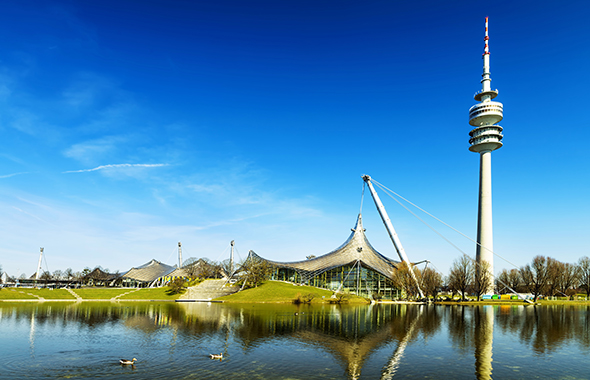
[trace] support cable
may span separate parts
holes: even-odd
[[[166,261],[167,262],[169,262],[171,257],[176,254],[178,254],[178,251],[176,247],[171,254],[169,256]]]
[[[399,204],[403,207],[410,212],[434,231],[445,240],[455,247],[457,247],[451,243],[439,233],[418,217],[405,206],[401,203],[394,197],[391,194],[395,195],[418,209],[441,223],[464,237],[481,247],[485,249],[506,262],[518,269],[518,266],[486,247],[481,244],[460,231],[451,226],[435,216],[406,199],[373,179],[372,181],[383,190],[393,199]]]
[[[509,261],[498,254],[477,242],[466,235],[420,207],[406,199],[380,183],[372,179],[372,182],[376,184],[381,189],[391,198],[413,215],[438,235],[481,268],[481,264],[472,258],[463,251],[426,222],[397,199],[391,195],[394,194],[408,203],[451,229],[466,238],[475,243],[479,246],[487,250],[496,256],[518,269],[518,266]],[[524,301],[526,300],[518,293],[497,277],[496,280],[509,289],[516,295]]]
[[[343,280],[338,288],[335,293],[338,292],[340,292],[340,290],[343,286],[345,282],[354,268],[358,263],[360,266],[360,261],[358,258],[351,268],[344,279]]]
[[[47,272],[50,277],[51,275],[51,273],[50,273],[48,268],[48,264],[46,260],[46,255],[43,255],[43,260],[45,263],[46,268],[46,272]]]
[[[364,197],[365,188],[366,184],[365,181],[363,181],[363,184],[361,198],[359,214],[362,214],[362,212]]]

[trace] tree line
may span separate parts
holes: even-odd
[[[495,288],[497,294],[530,293],[535,301],[541,296],[553,296],[572,297],[583,291],[590,300],[590,258],[584,256],[576,263],[564,263],[554,258],[538,255],[529,263],[519,268],[515,268],[510,270],[504,269],[495,277]],[[410,269],[405,263],[401,262],[396,272],[392,277],[393,284],[404,292],[406,298],[413,299],[418,298],[419,294],[416,282],[411,276],[410,270],[413,270],[426,297],[436,298],[441,291],[450,292],[453,299],[458,294],[464,301],[468,295],[475,295],[479,299],[492,286],[492,279],[487,261],[479,264],[466,254],[454,260],[446,277],[431,268],[420,269],[416,267]]]
[[[587,297],[590,297],[590,258],[585,256],[579,259],[577,263],[564,263],[552,258],[539,255],[533,258],[532,262],[518,269],[504,270],[497,276],[496,280],[497,288],[500,293],[508,293],[512,290],[523,293],[526,292],[532,294],[535,301],[539,296],[558,296],[573,297],[579,292],[585,292]]]

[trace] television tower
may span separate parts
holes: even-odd
[[[485,17],[485,44],[483,58],[482,90],[475,94],[474,99],[480,102],[469,109],[469,124],[475,128],[469,132],[470,138],[470,145],[469,150],[480,154],[479,198],[478,205],[478,219],[476,252],[477,270],[479,271],[483,262],[487,262],[492,281],[490,287],[483,294],[493,294],[494,287],[493,252],[492,208],[491,165],[491,152],[502,147],[502,132],[503,128],[496,124],[503,119],[503,104],[492,100],[498,95],[498,90],[492,90],[489,66],[489,59],[490,55],[488,43],[489,39],[488,32],[488,17]]]

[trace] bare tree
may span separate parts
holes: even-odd
[[[488,261],[482,260],[481,263],[475,262],[477,266],[474,271],[474,289],[479,302],[481,295],[486,294],[492,286],[492,276],[490,272],[490,265]]]
[[[64,272],[63,274],[66,280],[69,280],[73,278],[73,270],[71,268],[67,268]]]
[[[535,257],[534,256],[532,263],[525,266],[521,267],[520,272],[525,288],[526,287],[527,291],[533,294],[534,301],[536,301],[546,288],[550,270],[547,258],[540,255]]]
[[[192,257],[188,258],[190,259],[185,260],[182,266],[183,269],[185,270],[189,277],[194,278],[198,277],[200,273],[200,260],[196,258]]]
[[[462,299],[465,300],[465,296],[466,292],[472,281],[473,275],[473,270],[472,259],[466,255],[462,255],[460,258],[455,260],[452,265],[449,276],[448,281],[448,286],[453,289],[457,292],[461,294]]]
[[[517,291],[521,291],[522,283],[520,273],[518,269],[511,269],[508,274],[508,285],[512,290]]]
[[[269,265],[267,261],[256,258],[250,255],[241,266],[241,271],[243,274],[244,287],[256,287],[265,281],[269,279],[272,273],[273,268]]]
[[[520,278],[520,274],[519,270],[515,269],[511,269],[510,271],[503,269],[501,273],[496,277],[496,285],[500,294],[505,294],[513,291],[517,292],[521,291],[522,282]]]
[[[425,268],[422,272],[422,284],[423,290],[426,296],[430,296],[434,299],[436,299],[437,295],[443,284],[442,275],[438,272],[431,268]]]
[[[503,269],[495,278],[496,284],[497,290],[498,288],[498,293],[503,294],[507,293],[509,291],[508,287],[509,281],[509,273],[507,269]]]
[[[200,266],[199,277],[204,278],[214,278],[216,279],[222,277],[222,272],[220,264],[207,258],[200,258],[201,263]]]
[[[572,288],[577,285],[578,280],[579,276],[579,269],[577,265],[569,263],[559,263],[558,279],[558,288],[561,293],[569,297],[574,295],[575,293]]]
[[[421,278],[420,271],[411,267],[405,262],[401,262],[398,266],[392,277],[392,281],[395,287],[403,291],[407,299],[418,297],[419,293],[418,288],[414,279],[411,272],[413,270],[417,279]]]
[[[579,277],[578,282],[579,286],[586,291],[587,299],[590,299],[590,257],[585,256],[580,258],[577,265]]]
[[[61,280],[63,276],[63,272],[60,270],[58,269],[54,271],[52,275],[53,279],[57,280]]]
[[[556,294],[559,287],[559,281],[560,271],[563,264],[557,260],[547,256],[547,279],[546,288],[543,293],[548,296],[553,296]]]

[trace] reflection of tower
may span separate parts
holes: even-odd
[[[30,351],[31,356],[34,356],[35,350],[35,326],[36,326],[35,322],[36,312],[32,312],[31,314],[30,327],[29,337]]]
[[[491,379],[492,369],[492,356],[493,340],[494,318],[494,311],[493,306],[487,305],[474,310],[479,314],[476,318],[475,325],[474,341],[475,343],[475,372],[477,380],[486,380]]]
[[[492,90],[489,67],[488,26],[488,17],[485,21],[485,46],[483,56],[482,90],[475,94],[474,99],[481,102],[469,108],[469,124],[476,127],[469,132],[471,137],[469,141],[471,145],[469,151],[480,153],[480,165],[477,239],[476,254],[476,259],[479,264],[485,261],[488,263],[491,277],[490,286],[485,294],[493,293],[493,241],[492,218],[491,171],[491,152],[502,147],[502,127],[495,124],[503,119],[503,103],[492,101],[498,94],[498,90]],[[482,266],[478,265],[478,271]]]

